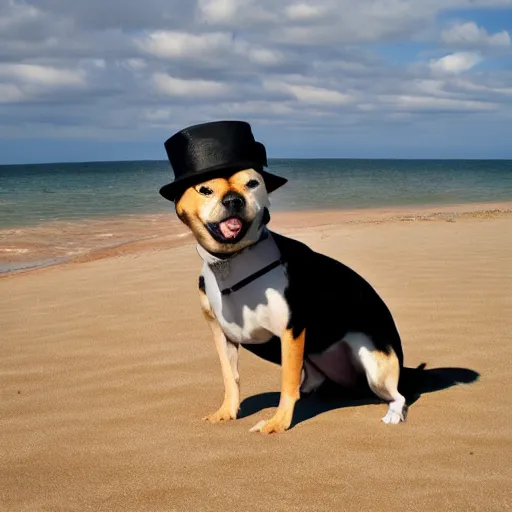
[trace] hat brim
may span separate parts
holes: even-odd
[[[203,172],[199,175],[187,176],[163,186],[159,191],[161,196],[170,201],[175,202],[183,193],[186,189],[195,184],[214,178],[232,174],[240,169],[239,167],[235,169],[214,169]],[[269,194],[287,183],[287,179],[264,170],[257,170],[264,180],[267,191]]]

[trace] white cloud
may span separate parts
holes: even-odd
[[[400,95],[390,95],[388,96],[381,96],[380,99],[383,103],[391,104],[397,109],[409,111],[427,111],[431,110],[438,111],[487,111],[495,109],[497,105],[491,102],[443,98],[424,96]]]
[[[196,18],[198,22],[214,26],[229,26],[238,30],[242,27],[251,25],[278,21],[279,17],[273,12],[281,1],[262,0],[198,0]]]
[[[353,102],[354,100],[353,96],[334,90],[318,87],[303,85],[290,85],[289,89],[296,97],[300,101],[311,104],[330,105],[345,105]]]
[[[339,106],[346,105],[353,103],[355,99],[353,95],[341,92],[336,90],[305,84],[290,84],[290,83],[268,80],[263,83],[265,89],[272,92],[282,92],[290,95],[300,102],[313,105],[335,105]]]
[[[229,87],[224,84],[215,81],[205,80],[187,80],[173,77],[163,73],[155,73],[152,78],[155,87],[157,91],[169,96],[174,97],[207,98],[212,98],[224,95],[229,92]]]
[[[325,8],[322,6],[305,3],[294,3],[286,7],[284,11],[287,18],[294,21],[307,21],[316,19],[321,17],[325,12]]]
[[[485,28],[478,26],[475,22],[455,23],[450,29],[446,30],[442,33],[442,40],[447,43],[451,44],[470,45],[479,45],[500,46],[504,47],[511,46],[511,38],[509,33],[505,30],[490,35]]]
[[[293,115],[294,113],[292,106],[284,102],[252,101],[247,101],[243,102],[233,102],[224,104],[223,107],[229,114],[239,116],[285,116]]]
[[[198,9],[203,18],[213,23],[224,22],[228,22],[233,20],[240,5],[240,0],[198,0]]]
[[[234,37],[230,32],[210,32],[203,34],[194,34],[182,32],[164,31],[156,31],[135,40],[135,45],[145,53],[161,59],[178,62],[182,62],[188,59],[193,59],[196,63],[200,63],[204,68],[215,69],[226,69],[231,68],[239,72],[255,64],[262,68],[272,68],[286,63],[286,58],[283,52],[275,48],[271,48],[239,38]],[[136,62],[141,59],[129,59],[129,62]]]
[[[185,58],[193,56],[199,56],[212,53],[220,49],[227,48],[231,45],[231,36],[226,33],[217,32],[202,34],[195,34],[179,31],[155,31],[136,41],[137,46],[146,52],[161,58]]]
[[[246,51],[247,55],[251,61],[259,64],[273,66],[277,65],[284,62],[284,57],[282,53],[278,51],[264,48],[251,48],[249,47]],[[241,54],[245,53],[243,50]]]
[[[0,77],[15,79],[25,83],[56,87],[64,87],[82,85],[85,83],[85,73],[81,70],[58,69],[54,67],[31,64],[0,64]]]
[[[478,53],[470,52],[457,52],[438,59],[434,59],[430,60],[429,65],[432,71],[439,73],[458,74],[469,70],[479,63],[483,59]]]

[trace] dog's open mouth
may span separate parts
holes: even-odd
[[[233,217],[219,223],[218,226],[220,232],[225,239],[233,239],[237,237],[242,230],[243,224],[241,220],[237,218]]]
[[[209,223],[207,227],[214,239],[222,243],[235,243],[242,239],[250,225],[237,217],[230,217],[218,223]]]

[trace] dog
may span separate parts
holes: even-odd
[[[251,159],[235,154],[240,142],[235,135],[240,128],[226,122],[228,133],[232,129],[231,140],[217,135],[217,155],[233,142],[229,157],[223,156],[224,165],[210,165],[207,172],[183,172],[184,178],[175,182],[173,191],[161,189],[162,195],[174,201],[177,217],[190,229],[197,241],[197,252],[204,262],[198,284],[200,306],[212,333],[222,372],[225,394],[220,408],[202,419],[214,423],[236,419],[240,406],[238,362],[240,345],[265,360],[281,365],[282,383],[279,404],[272,418],[257,423],[250,431],[268,434],[285,432],[290,427],[296,402],[302,394],[313,393],[327,381],[352,391],[367,386],[381,399],[389,403],[382,422],[395,425],[406,420],[406,400],[398,390],[403,354],[400,336],[388,307],[366,280],[342,263],[313,250],[301,242],[269,230],[270,212],[269,192],[281,185],[261,166],[267,162],[260,149],[249,151],[254,165],[245,168],[240,166]],[[168,153],[176,174],[176,153],[182,152],[187,156],[203,152],[211,161],[212,139],[196,134],[200,149],[181,146],[169,138]],[[192,128],[185,138],[189,144],[195,130],[207,129],[216,135],[225,126],[208,123]],[[203,165],[195,161],[196,170]]]

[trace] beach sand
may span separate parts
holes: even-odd
[[[364,276],[390,306],[402,336],[407,368],[427,364],[418,381],[419,391],[404,425],[390,426],[380,422],[387,405],[370,400],[351,401],[308,399],[298,403],[293,429],[275,437],[248,433],[251,426],[270,415],[277,404],[280,385],[279,368],[241,351],[242,418],[226,424],[210,425],[199,419],[219,406],[223,395],[221,372],[208,327],[200,313],[196,287],[201,264],[190,236],[152,239],[90,254],[73,263],[10,275],[0,280],[0,511],[328,511],[512,511],[512,402],[510,393],[512,313],[512,214],[509,210],[466,206],[456,208],[367,212],[276,214],[270,226],[346,263]]]

